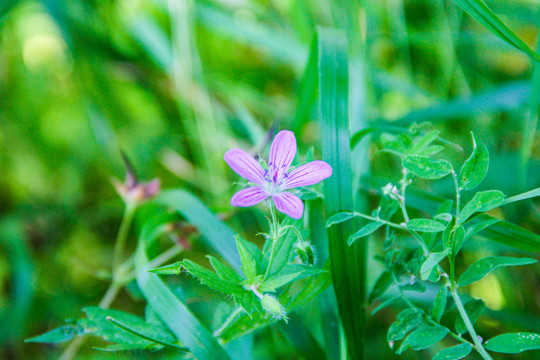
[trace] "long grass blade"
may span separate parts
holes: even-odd
[[[339,30],[319,27],[317,40],[319,85],[319,115],[321,123],[323,157],[333,168],[333,175],[325,183],[324,189],[327,213],[330,216],[337,212],[354,209],[352,185],[350,140],[349,135],[349,110],[348,51],[345,33]],[[363,341],[365,334],[365,313],[364,308],[365,286],[363,254],[359,245],[347,246],[347,239],[354,229],[353,221],[331,228],[329,232],[329,252],[334,286],[341,320],[346,337],[349,356],[354,359],[363,359]]]

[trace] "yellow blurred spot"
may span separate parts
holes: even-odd
[[[62,59],[64,55],[65,45],[62,39],[55,35],[51,34],[35,34],[26,39],[23,44],[23,60],[25,65],[31,70],[39,70],[41,67],[52,64]]]
[[[490,274],[480,281],[471,285],[471,296],[475,298],[481,298],[485,302],[487,307],[492,310],[499,310],[503,308],[505,304],[505,300],[500,284],[498,280],[493,274]]]

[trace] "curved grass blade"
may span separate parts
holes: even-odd
[[[327,213],[331,215],[342,211],[354,209],[351,175],[351,159],[348,109],[349,109],[347,40],[343,31],[319,27],[315,45],[318,53],[319,115],[321,123],[323,159],[333,167],[333,175],[325,181],[324,189]],[[348,236],[354,232],[354,222],[351,221],[334,226],[328,230],[329,238],[329,252],[334,286],[340,315],[347,342],[349,357],[356,359],[363,359],[363,341],[365,334],[365,299],[364,254],[365,244],[360,241],[349,247],[347,243]]]
[[[493,33],[503,40],[517,49],[520,50],[536,61],[540,63],[540,56],[534,51],[522,40],[504,24],[500,18],[481,0],[454,0],[460,7],[476,20]]]
[[[239,256],[236,250],[236,243],[235,236],[231,229],[217,218],[200,200],[190,193],[184,190],[178,189],[163,192],[154,202],[171,208],[182,216],[191,224],[199,230],[205,243],[216,250],[238,273],[241,265]]]
[[[146,252],[148,246],[152,241],[161,231],[157,222],[149,221],[143,229],[140,236],[135,259],[135,263],[137,278],[137,283],[143,294],[158,316],[167,326],[171,331],[194,356],[196,358],[201,360],[230,359],[224,349],[211,334],[190,311],[185,304],[176,297],[173,293],[157,275],[149,272],[151,269],[148,265],[149,259]]]

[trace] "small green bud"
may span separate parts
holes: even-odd
[[[314,251],[314,247],[309,243],[297,243],[295,246],[295,250],[298,257],[300,261],[303,265],[312,266],[315,264],[316,260],[315,252]]]
[[[280,320],[283,319],[287,322],[286,310],[275,297],[271,295],[266,294],[260,299],[262,307],[274,317]]]

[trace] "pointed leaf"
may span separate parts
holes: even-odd
[[[149,271],[156,274],[165,275],[176,275],[180,274],[183,268],[182,263],[182,261],[178,261],[178,262],[168,265],[160,267],[150,270]]]
[[[28,339],[24,340],[25,342],[46,343],[59,343],[71,340],[71,339],[78,334],[78,329],[77,325],[66,325],[61,327],[60,327],[35,337]],[[80,329],[81,332],[84,329]]]
[[[448,249],[446,251],[440,252],[431,253],[428,257],[423,263],[420,270],[421,279],[425,281],[429,276],[434,267],[438,265],[450,252]]]
[[[415,308],[408,308],[410,309],[403,310],[398,316],[396,321],[390,327],[388,332],[387,339],[390,342],[398,341],[404,338],[408,332],[412,330],[418,326],[422,321],[422,317],[423,313],[422,310]]]
[[[434,345],[443,339],[447,335],[449,331],[446,327],[438,326],[427,326],[416,330],[409,335],[402,344],[400,348],[398,349],[397,354],[401,354],[405,349],[411,348],[414,350],[420,350],[425,349]]]
[[[364,226],[359,230],[348,238],[348,244],[350,245],[354,243],[357,239],[367,236],[374,232],[382,226],[385,224],[381,222],[371,222]]]
[[[229,280],[236,283],[242,282],[243,280],[238,274],[213,256],[207,255],[209,256],[207,256],[212,266],[219,277],[226,280]]]
[[[432,317],[435,321],[439,322],[443,314],[446,307],[447,300],[448,294],[448,287],[446,286],[442,286],[434,301],[433,306],[431,312]]]
[[[484,230],[485,229],[501,221],[500,219],[493,218],[478,222],[473,225],[466,230],[464,239],[465,241]]]
[[[486,212],[503,204],[504,200],[504,195],[501,191],[495,190],[485,191],[476,193],[473,198],[468,202],[462,210],[460,214],[459,223],[464,223],[473,213],[478,212]]]
[[[375,299],[383,295],[391,285],[393,282],[393,278],[390,272],[389,271],[385,271],[380,275],[375,284],[372,291],[368,301],[370,303],[372,303],[374,299]]]
[[[191,274],[194,277],[201,281],[201,283],[215,290],[223,293],[227,295],[243,295],[246,291],[237,283],[227,280],[221,278],[213,272],[187,259],[182,261],[182,264],[185,270]]]
[[[332,216],[327,220],[326,227],[330,227],[336,224],[339,224],[353,218],[355,216],[353,212],[340,212],[338,213],[337,213]]]
[[[408,152],[410,155],[419,154],[426,149],[433,141],[437,139],[440,133],[441,132],[437,130],[433,130],[417,138]]]
[[[479,260],[473,264],[463,273],[458,282],[459,286],[466,286],[478,281],[483,278],[492,271],[500,267],[507,266],[516,266],[532,264],[537,262],[537,260],[530,258],[499,257],[488,257]]]
[[[473,133],[473,151],[470,157],[465,162],[460,172],[459,181],[459,186],[465,190],[471,190],[477,187],[484,179],[487,173],[489,165],[489,155],[486,147]]]
[[[250,243],[244,240],[238,235],[236,240],[238,251],[242,265],[241,268],[247,280],[254,280],[257,275],[257,262],[255,257],[248,247]]]

